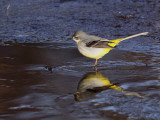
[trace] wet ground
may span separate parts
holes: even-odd
[[[96,0],[38,0],[34,1],[30,0],[16,0],[12,1],[2,0],[0,2],[0,80],[0,119],[5,120],[17,120],[21,119],[26,120],[99,120],[160,120],[160,32],[160,2],[157,0],[129,0],[125,1],[121,0]],[[82,30],[88,33],[111,39],[119,38],[138,33],[148,31],[149,35],[135,38],[122,42],[119,46],[104,57],[98,61],[98,74],[93,69],[94,60],[82,56],[78,51],[74,42],[70,38],[76,30]]]

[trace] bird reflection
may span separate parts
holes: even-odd
[[[115,89],[115,90],[123,92],[122,88],[119,87],[111,83],[110,82],[108,78],[103,75],[99,72],[94,72],[96,73],[89,73],[84,76],[80,81],[78,85],[77,92],[74,93],[75,99],[77,101],[84,101],[89,99],[93,97],[98,93],[104,90],[109,89]]]
[[[89,73],[85,74],[83,78],[80,81],[78,85],[77,90],[74,94],[75,100],[78,101],[84,101],[92,98],[98,93],[104,90],[111,89],[113,89],[124,93],[124,95],[131,95],[139,97],[143,98],[141,97],[144,97],[139,94],[135,92],[131,92],[122,90],[122,88],[121,88],[116,85],[111,83],[108,78],[103,75],[99,72],[95,72],[93,73]]]

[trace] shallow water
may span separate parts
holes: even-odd
[[[160,73],[159,68],[158,57],[152,54],[152,56],[142,53],[128,51],[124,50],[116,49],[99,61],[98,71],[112,84],[115,84],[116,86],[121,88],[128,93],[107,88],[98,90],[100,88],[92,90],[94,88],[102,81],[98,81],[93,87],[89,82],[83,84],[91,86],[91,90],[87,89],[82,92],[81,102],[78,102],[74,95],[78,89],[78,85],[80,81],[83,81],[84,76],[94,73],[93,65],[94,61],[79,54],[76,48],[59,48],[49,47],[52,46],[47,44],[42,45],[30,44],[31,45],[19,46],[0,46],[0,75],[0,93],[1,97],[0,101],[0,117],[6,119],[107,119],[105,118],[113,120],[116,119],[123,120],[128,118],[139,119],[159,119],[160,103],[159,101],[160,97],[159,85],[160,87],[159,75]],[[52,72],[47,69],[46,66],[52,66]],[[95,79],[94,76],[89,79]]]
[[[91,0],[45,0],[29,1],[23,0],[14,0],[14,1],[0,0],[0,56],[0,119],[9,120],[16,120],[20,119],[27,120],[54,120],[98,120],[160,120],[160,36],[160,23],[159,10],[160,4],[158,0],[138,1],[132,0],[128,1],[98,0],[93,1]],[[134,38],[123,42],[115,49],[98,61],[98,73],[95,73],[93,66],[94,60],[82,56],[78,51],[74,42],[70,39],[76,30],[83,30],[89,33],[110,39],[118,38],[146,31],[148,31],[150,35]],[[8,17],[6,9],[9,4]]]

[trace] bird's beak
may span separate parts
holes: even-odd
[[[71,39],[74,40],[74,36],[72,36]]]
[[[74,41],[76,41],[74,36],[73,35],[71,39]]]

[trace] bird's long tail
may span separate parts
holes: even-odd
[[[149,32],[145,32],[141,33],[133,35],[123,38],[112,40],[110,40],[110,43],[108,43],[109,46],[114,47],[117,45],[118,45],[118,43],[124,40],[128,39],[139,36],[143,35],[147,35],[148,33]]]

